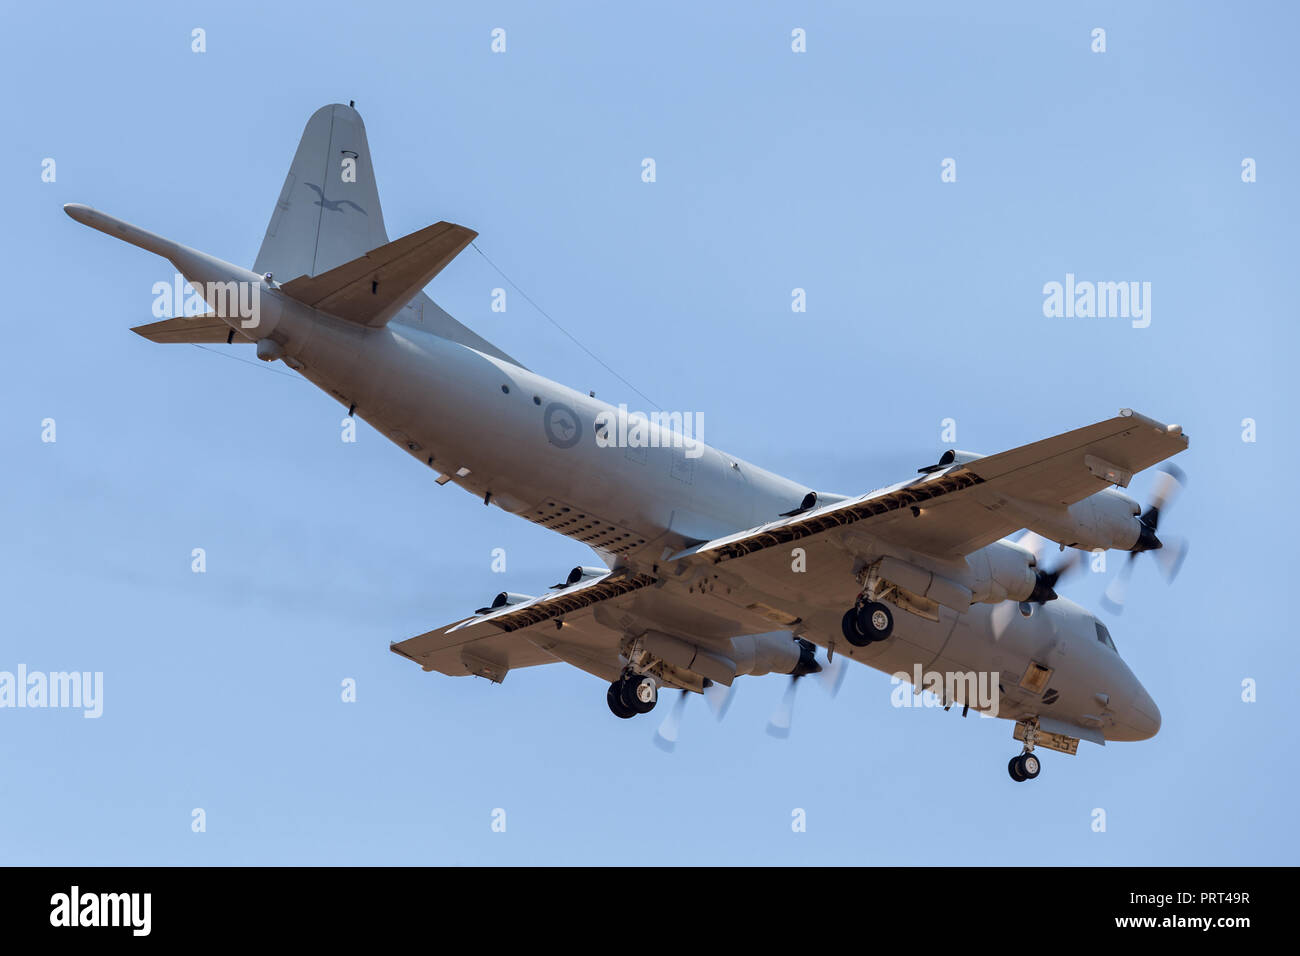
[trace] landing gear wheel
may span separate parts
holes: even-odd
[[[654,678],[643,678],[634,674],[625,679],[624,686],[627,690],[623,699],[629,703],[638,714],[648,714],[659,701],[659,685],[654,683]]]
[[[1030,780],[1035,778],[1040,774],[1041,766],[1039,759],[1033,752],[1022,754],[1019,758],[1019,768],[1025,779]]]
[[[872,638],[866,635],[858,628],[857,619],[858,612],[856,608],[850,608],[844,615],[842,619],[842,631],[847,641],[855,647],[864,647],[872,643]]]
[[[856,627],[866,638],[868,642],[885,640],[892,634],[893,622],[892,614],[886,605],[878,602],[866,602],[858,609],[856,615]]]
[[[620,683],[621,687],[620,698],[622,703],[634,713],[639,714],[649,713],[655,706],[657,702],[657,686],[653,678],[632,674],[624,678]]]
[[[607,703],[612,713],[619,718],[628,719],[635,716],[636,712],[625,704],[622,699],[622,682],[616,682],[611,684],[607,692]]]
[[[1008,771],[1013,780],[1020,782],[1036,778],[1041,770],[1041,764],[1038,757],[1031,752],[1012,757],[1008,765]]]

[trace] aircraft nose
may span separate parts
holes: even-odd
[[[1145,740],[1155,736],[1159,731],[1162,721],[1160,711],[1152,698],[1145,688],[1138,685],[1131,704],[1127,709],[1122,720],[1123,729],[1129,733],[1115,739],[1128,740]]]

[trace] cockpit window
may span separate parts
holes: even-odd
[[[1117,649],[1107,628],[1099,621],[1095,621],[1096,632],[1098,641],[1104,644],[1112,650],[1118,653]]]

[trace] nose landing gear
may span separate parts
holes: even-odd
[[[1020,782],[1036,778],[1039,774],[1041,767],[1039,758],[1031,752],[1026,752],[1010,759],[1008,766],[1008,772],[1013,780]]]
[[[607,692],[607,703],[612,713],[619,718],[628,719],[638,714],[645,714],[653,710],[657,702],[657,684],[652,677],[629,673],[611,684]]]
[[[1008,772],[1012,779],[1018,783],[1037,778],[1041,769],[1040,759],[1033,752],[1041,732],[1038,727],[1037,718],[1031,718],[1017,724],[1016,736],[1024,741],[1024,748],[1021,754],[1012,758],[1008,764]],[[1050,741],[1044,745],[1051,747]]]

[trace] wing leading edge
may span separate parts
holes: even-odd
[[[454,676],[472,674],[500,682],[510,669],[563,661],[612,681],[620,670],[618,656],[621,633],[597,623],[591,610],[597,605],[620,598],[656,583],[654,576],[624,571],[617,571],[519,603],[498,608],[389,646],[392,651],[420,665],[425,671],[435,670]]]
[[[1008,502],[1024,501],[1060,507],[1071,505],[1113,484],[1127,485],[1132,475],[1188,448],[1188,438],[1177,425],[1165,425],[1125,408],[1114,418],[991,456],[953,463],[897,485],[696,546],[673,555],[672,561],[701,557],[719,563],[848,525],[869,522],[866,531],[911,549],[947,559],[962,557],[1025,526]]]

